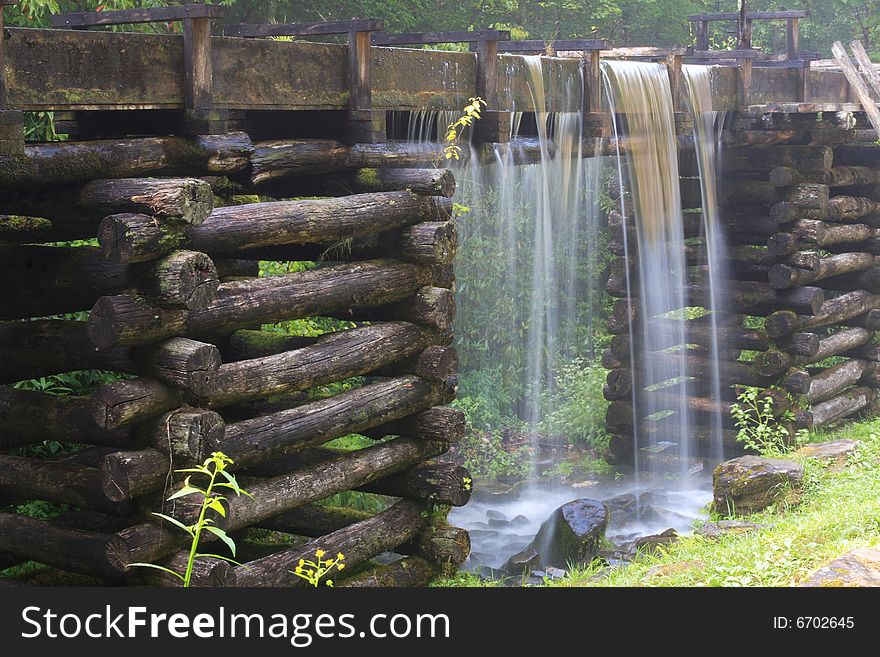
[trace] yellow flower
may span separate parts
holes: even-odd
[[[344,560],[344,558],[345,558],[343,553],[339,552],[337,555],[337,560]]]
[[[301,574],[302,572],[302,568],[301,566],[297,566],[295,570],[296,574]]]
[[[299,566],[301,567],[305,565],[305,561],[304,559],[300,559],[299,562]]]
[[[333,581],[331,580],[326,580],[326,585],[332,587],[333,585]]]
[[[337,563],[337,569],[340,571],[345,568],[345,564],[343,563]]]
[[[320,558],[323,557],[326,553],[326,551],[319,549],[315,552],[316,557]]]

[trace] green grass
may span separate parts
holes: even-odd
[[[574,569],[564,578],[547,584],[553,586],[783,586],[796,585],[825,563],[856,548],[880,546],[880,418],[846,426],[835,433],[810,436],[810,442],[848,438],[859,439],[864,443],[841,472],[833,472],[814,460],[804,460],[805,484],[800,503],[790,508],[772,508],[744,519],[767,525],[766,529],[726,537],[713,541],[697,536],[686,536],[654,555],[645,555],[630,565],[605,570],[599,565],[584,569]],[[442,586],[467,586],[484,585],[472,576],[459,576],[437,582]]]

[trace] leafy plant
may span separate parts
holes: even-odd
[[[218,554],[200,553],[198,549],[203,531],[211,533],[227,545],[233,557],[236,555],[236,544],[222,528],[216,526],[213,519],[206,516],[209,510],[217,513],[222,517],[226,517],[226,497],[217,493],[217,489],[230,489],[238,496],[243,495],[253,497],[239,486],[234,476],[226,470],[233,461],[221,452],[214,452],[203,463],[192,468],[180,469],[175,472],[188,474],[181,489],[166,499],[170,501],[193,495],[202,496],[197,519],[193,524],[187,525],[170,516],[160,513],[153,514],[186,532],[191,538],[190,547],[185,572],[182,574],[161,565],[146,563],[134,563],[129,565],[156,569],[169,573],[183,582],[183,587],[190,587],[194,562],[201,557],[210,557],[220,559],[238,565],[242,565],[232,559]],[[192,479],[195,474],[208,479],[204,489],[193,484]],[[218,476],[224,480],[218,482]]]
[[[608,437],[605,431],[605,412],[608,405],[602,394],[606,371],[598,360],[588,360],[584,358],[576,358],[559,368],[555,382],[555,390],[546,391],[544,403],[547,413],[542,429],[548,435],[565,437],[569,443],[586,443],[600,449],[607,447]]]
[[[791,433],[785,423],[794,420],[794,415],[787,409],[777,415],[774,410],[774,398],[767,394],[761,396],[762,390],[756,387],[746,387],[737,397],[737,402],[731,406],[731,414],[738,430],[736,440],[748,448],[766,456],[781,455],[791,450]]]
[[[318,548],[315,552],[315,561],[300,559],[294,571],[289,571],[306,581],[314,587],[318,587],[321,580],[335,568],[339,572],[345,568],[344,559],[344,554],[341,552],[337,553],[336,558],[324,559],[326,551]],[[326,586],[332,587],[333,583],[332,579],[326,579],[324,582]]]
[[[445,138],[446,144],[443,151],[443,157],[447,160],[460,160],[462,150],[459,144],[464,129],[473,125],[475,121],[481,119],[481,108],[487,104],[481,97],[473,97],[469,99],[469,104],[464,107],[462,115],[455,121],[451,123],[447,126]]]

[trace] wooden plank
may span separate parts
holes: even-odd
[[[858,63],[859,70],[868,81],[877,97],[880,98],[880,76],[861,42],[862,41],[856,40],[850,44],[853,53]]]
[[[685,47],[622,47],[603,49],[602,53],[605,58],[665,58],[671,55],[678,55],[685,56],[689,54],[689,49]]]
[[[510,32],[506,30],[475,30],[469,31],[431,32],[396,34],[379,34],[373,35],[372,40],[373,45],[391,46],[396,45],[421,45],[445,43],[473,43],[483,41],[508,41],[510,37]]]
[[[230,37],[252,38],[259,37],[284,36],[308,36],[346,34],[350,32],[375,31],[381,31],[385,29],[384,21],[379,19],[353,19],[346,21],[335,21],[277,24],[247,24],[229,25],[224,28],[224,35]]]
[[[210,108],[213,104],[211,38],[211,28],[210,19],[205,17],[184,20],[184,66],[186,83],[184,92],[186,109],[200,110]]]
[[[794,18],[804,18],[809,16],[809,12],[805,10],[787,10],[785,11],[764,11],[746,12],[745,17],[752,20],[778,20]],[[714,13],[690,15],[686,18],[690,22],[706,22],[740,20],[740,12],[720,12]]]
[[[51,25],[56,28],[67,28],[74,29],[98,26],[176,21],[192,18],[220,18],[224,16],[226,10],[223,6],[199,3],[178,6],[110,11],[88,12],[76,12],[51,16]]]
[[[506,53],[522,53],[557,52],[565,50],[605,50],[611,47],[609,41],[602,39],[561,39],[546,42],[542,40],[529,40],[511,41],[498,44],[498,51]]]
[[[835,59],[841,68],[852,88],[855,92],[875,131],[880,135],[880,110],[872,97],[867,84],[861,76],[849,57],[845,49],[840,41],[836,41],[831,48]]]
[[[800,53],[799,36],[799,17],[791,17],[787,19],[787,29],[786,33],[787,39],[787,56],[790,61],[798,58]]]

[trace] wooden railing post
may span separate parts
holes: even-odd
[[[709,21],[705,20],[696,21],[696,50],[708,50],[710,45],[709,32]]]
[[[18,0],[0,0],[0,156],[20,154],[24,152],[23,116],[21,112],[8,109],[8,93],[6,75],[5,41],[3,12],[4,6],[16,4]]]
[[[787,18],[787,56],[789,60],[798,59],[800,54],[799,45],[799,17]]]
[[[386,140],[385,111],[372,111],[372,31],[362,30],[349,30],[348,35],[349,64],[350,76],[349,82],[350,92],[347,132],[347,140],[351,143],[378,143]]]
[[[469,44],[471,51],[476,53],[477,61],[476,92],[486,103],[486,107],[483,111],[482,117],[474,126],[474,141],[478,143],[501,143],[510,141],[511,119],[510,111],[499,111],[499,100],[497,91],[498,83],[498,40],[492,40],[486,39]]]
[[[673,53],[668,56],[666,60],[673,103],[673,108],[675,112],[680,112],[682,107],[682,55]]]
[[[207,17],[183,18],[186,121],[186,130],[192,134],[221,134],[227,132],[228,111],[215,108],[213,100],[213,81],[211,35],[211,18]]]

